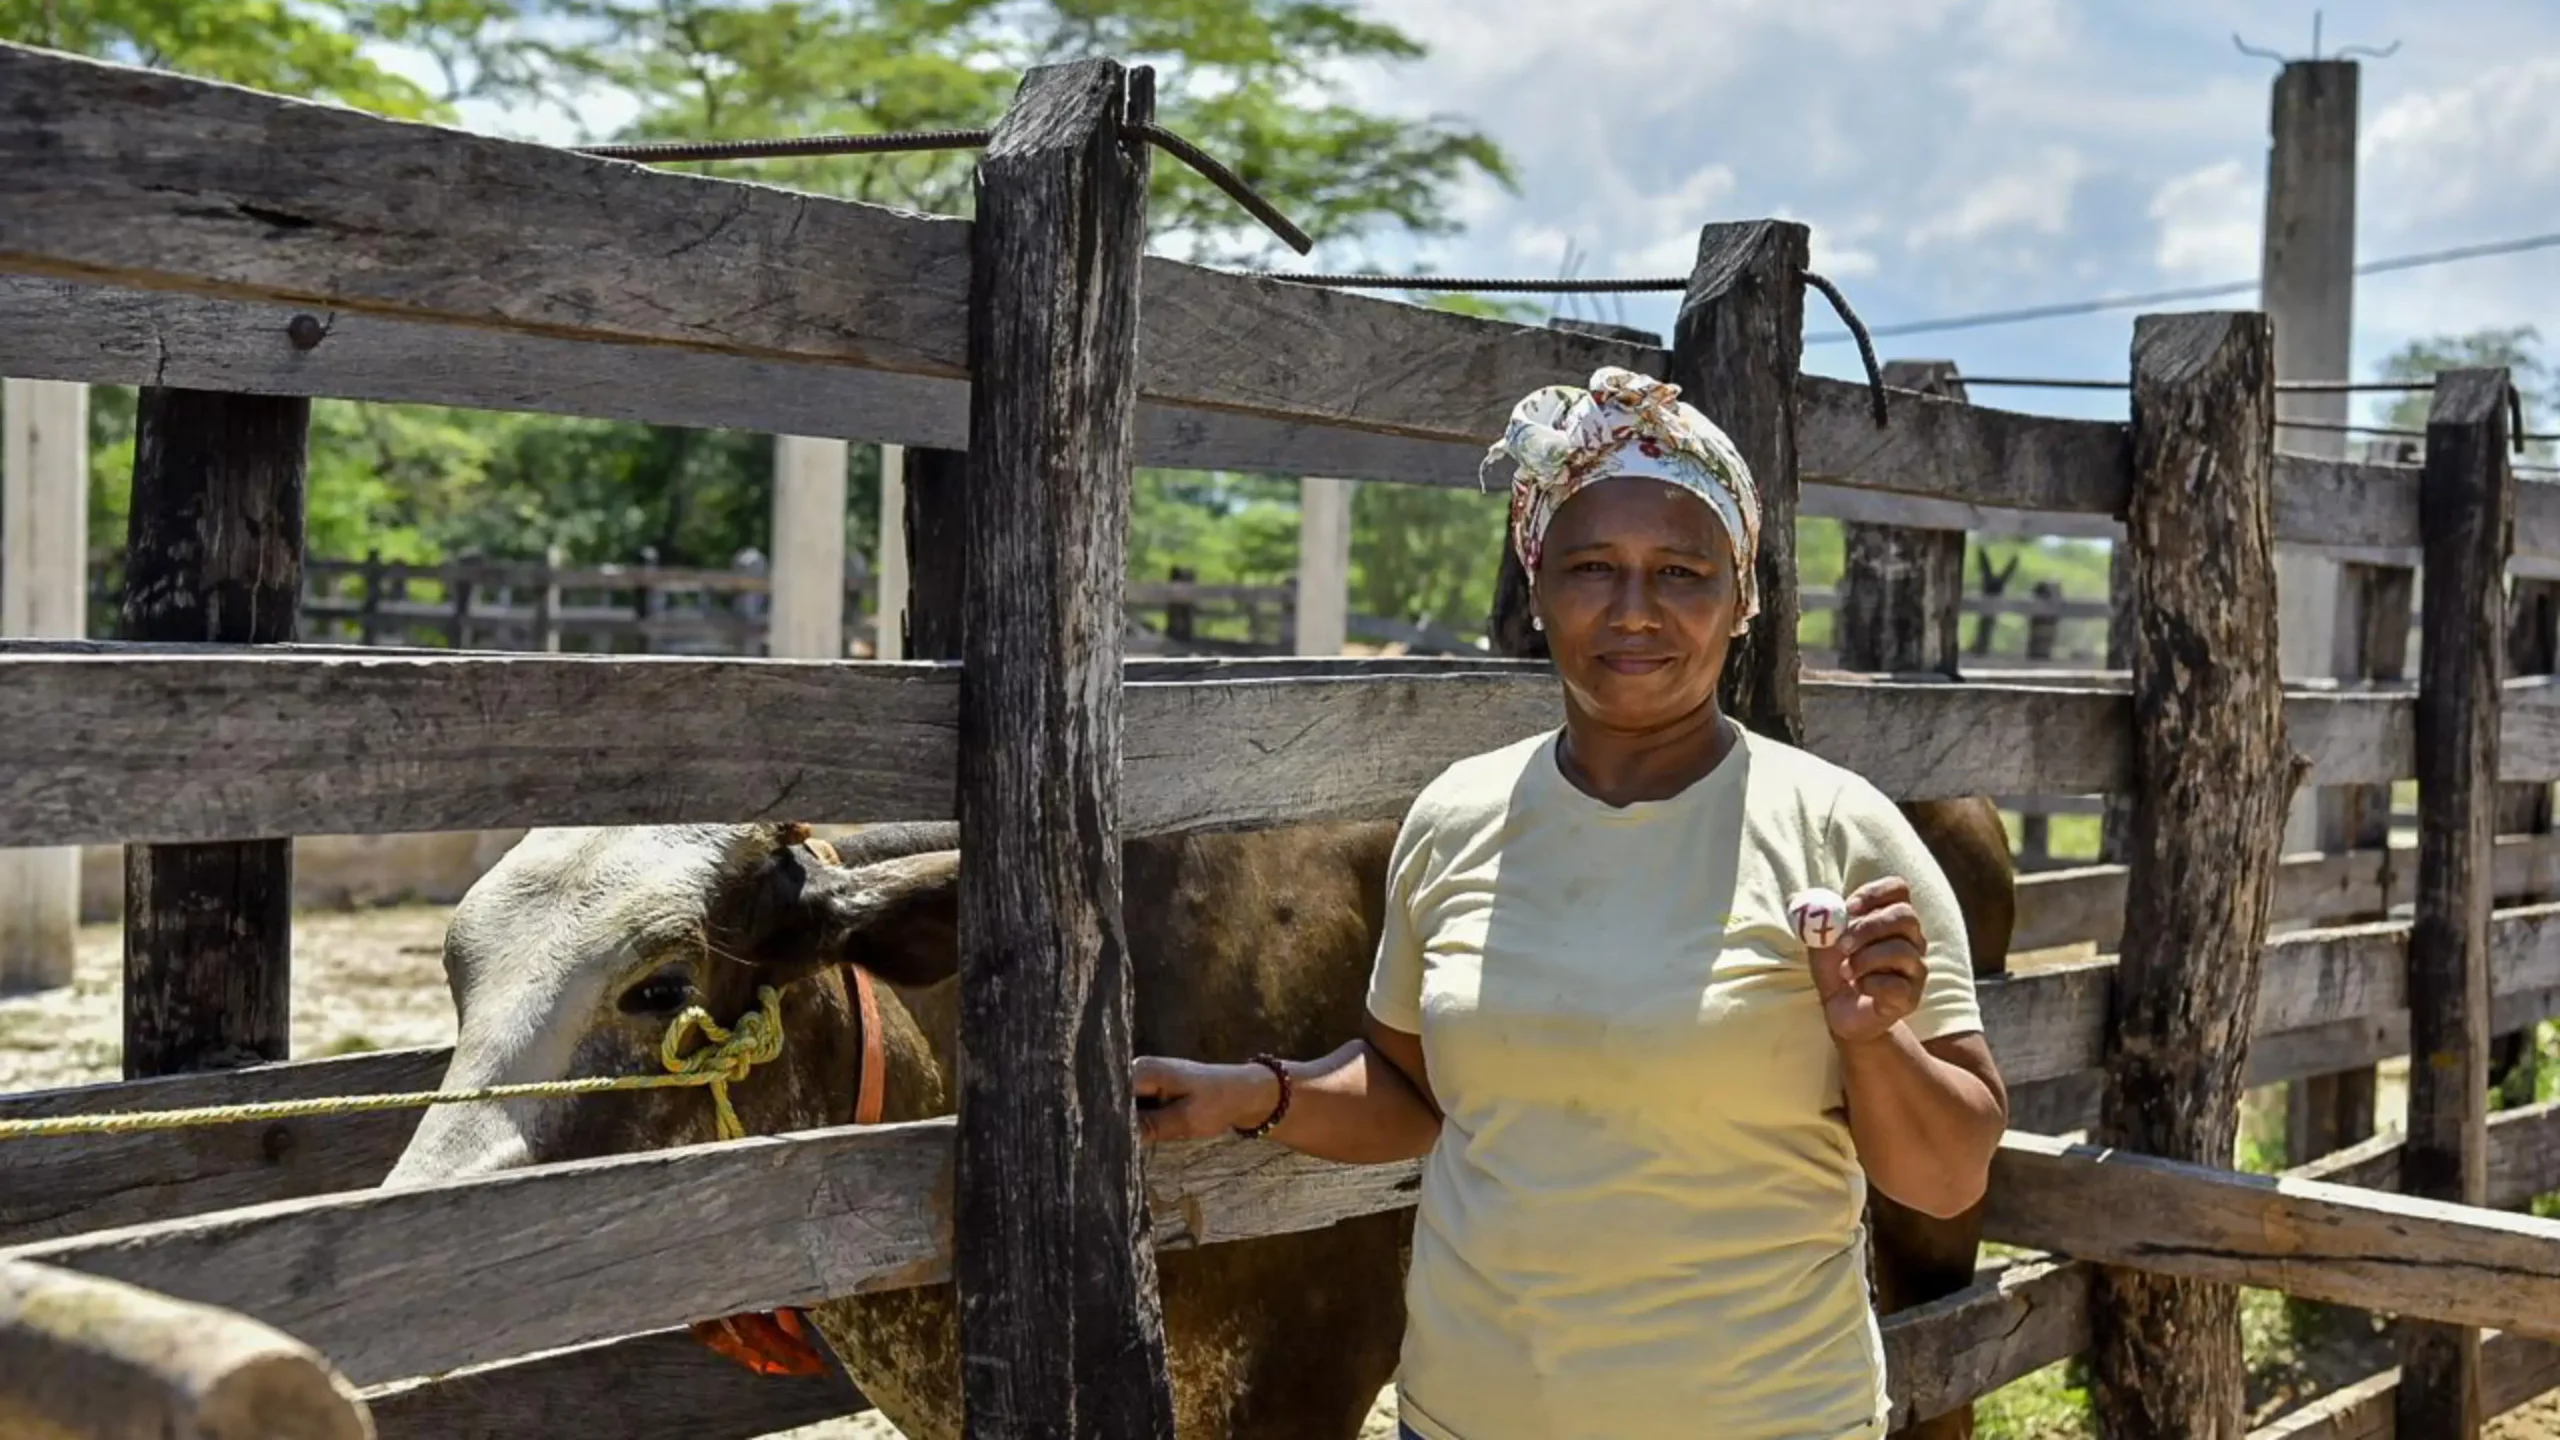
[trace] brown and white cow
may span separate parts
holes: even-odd
[[[784,982],[785,1050],[730,1092],[743,1125],[758,1134],[852,1122],[862,1032],[840,965],[854,960],[874,975],[887,1077],[881,1119],[903,1122],[954,1111],[957,850],[952,826],[880,827],[837,841],[831,866],[795,826],[743,825],[542,830],[528,835],[467,893],[451,917],[444,957],[460,1025],[448,1086],[655,1072],[668,1021],[695,1002],[724,1022],[753,1008],[758,986]],[[1132,841],[1123,848],[1136,1044],[1143,1051],[1233,1061],[1263,1050],[1312,1057],[1358,1031],[1395,825],[1374,822]],[[1179,1433],[1187,1440],[1352,1438],[1394,1369],[1403,1321],[1401,1285],[1410,1211],[1364,1218],[1310,1233],[1163,1252],[1157,1266]],[[396,1185],[713,1140],[713,1105],[698,1090],[661,1090],[431,1109],[386,1183]],[[835,1300],[809,1313],[858,1386],[910,1440],[957,1440],[961,1430],[956,1313],[948,1284]]]

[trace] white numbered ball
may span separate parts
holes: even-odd
[[[1810,948],[1821,949],[1836,945],[1845,931],[1847,902],[1842,896],[1832,890],[1816,887],[1799,892],[1790,903],[1788,913],[1799,939]]]

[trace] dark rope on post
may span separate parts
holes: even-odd
[[[2512,453],[2526,454],[2528,440],[2550,438],[2529,436],[2525,433],[2525,423],[2520,392],[2511,380],[2505,389],[2509,412]]]
[[[993,132],[983,129],[949,129],[875,134],[839,134],[791,138],[720,141],[670,141],[575,147],[575,153],[601,158],[660,163],[820,157],[875,153],[977,148],[988,143]]]
[[[990,129],[946,129],[936,130],[721,141],[667,141],[572,147],[572,152],[596,158],[662,163],[824,157],[863,154],[981,148],[993,139]],[[1123,137],[1159,146],[1212,182],[1298,253],[1307,253],[1314,243],[1308,235],[1225,166],[1181,136],[1150,122],[1122,126]]]
[[[1867,373],[1874,417],[1879,429],[1886,428],[1888,422],[1886,389],[1872,340],[1865,326],[1837,286],[1827,278],[1810,270],[1800,272],[1802,280],[1822,293],[1854,338]]]
[[[1215,184],[1298,253],[1305,254],[1312,248],[1313,240],[1241,180],[1232,171],[1181,136],[1150,122],[1124,127],[1124,132],[1157,145]]]

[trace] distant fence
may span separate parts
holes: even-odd
[[[376,553],[360,560],[312,557],[305,559],[298,634],[303,642],[571,653],[762,654],[769,621],[770,572],[755,562],[724,569],[661,565],[647,559],[627,564],[468,558],[426,564],[386,560]],[[1126,590],[1131,654],[1250,655],[1292,654],[1296,584],[1199,583],[1178,566],[1168,581],[1132,583]],[[1962,611],[1974,620],[1969,655],[2084,667],[2102,658],[2100,648],[2059,646],[2063,621],[2106,621],[2110,606],[2103,600],[2065,598],[2054,581],[2038,581],[2025,596],[1978,592],[1965,595]],[[1352,612],[1347,631],[1356,643],[1402,646],[1408,653],[1456,655],[1481,651],[1474,634],[1434,623]],[[122,586],[121,555],[100,553],[90,560],[90,634],[117,639]],[[857,556],[844,579],[848,648],[858,652],[872,641],[877,605],[877,579]],[[1994,645],[1993,623],[2004,615],[2026,620],[2022,649]],[[1836,591],[1812,586],[1801,592],[1806,615],[1835,610]],[[1808,665],[1824,669],[1836,663],[1836,651],[1815,645],[1804,650]]]
[[[770,573],[755,563],[724,569],[656,565],[471,559],[427,563],[386,561],[378,553],[361,560],[307,558],[299,614],[302,642],[566,653],[763,655],[770,616]],[[1200,655],[1284,655],[1292,651],[1296,585],[1205,584],[1178,578],[1128,586],[1129,654]],[[1347,618],[1352,640],[1427,655],[1476,653],[1474,641],[1441,625],[1356,613]],[[97,555],[90,565],[90,634],[102,639],[120,638],[121,556]],[[877,579],[859,562],[848,567],[844,597],[849,652],[868,653],[876,626]]]

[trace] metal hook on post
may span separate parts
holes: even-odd
[[[2341,46],[2332,58],[2344,59],[2360,55],[2375,58],[2388,58],[2400,48],[2401,41],[2395,40],[2383,47],[2360,45]],[[2272,61],[2280,65],[2292,63],[2279,53],[2246,44],[2235,31],[2232,38],[2236,49],[2243,54]],[[2310,60],[2317,61],[2322,58],[2324,12],[2315,8],[2313,22]]]

